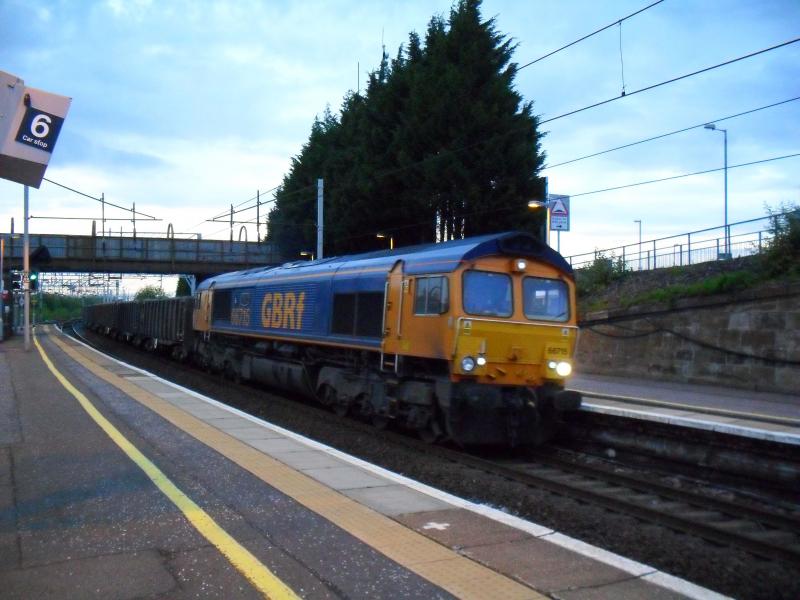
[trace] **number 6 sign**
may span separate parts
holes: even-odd
[[[28,145],[36,147],[47,152],[51,153],[63,123],[63,118],[56,116],[30,106],[27,108],[15,140]]]

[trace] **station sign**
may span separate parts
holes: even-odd
[[[22,79],[0,70],[0,177],[9,180],[36,188],[40,186],[67,113],[71,103],[71,98],[25,86]]]
[[[550,227],[551,231],[570,231],[570,196],[566,195],[548,194],[548,206],[550,210]]]

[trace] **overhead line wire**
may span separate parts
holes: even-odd
[[[612,187],[574,194],[570,194],[571,198],[634,187],[655,183],[678,179],[698,175],[721,171],[727,169],[731,169],[765,163],[800,156],[800,152],[786,155],[765,159],[732,165],[711,169],[673,176]]]
[[[618,100],[683,79],[730,64],[800,41],[800,37],[795,39],[740,57],[659,83],[628,93],[624,96],[619,96],[606,100],[547,119],[538,121],[537,126],[563,118],[613,101]],[[374,177],[378,179],[392,175],[420,166],[438,159],[447,154],[454,154],[468,150],[519,131],[524,131],[528,128],[519,128],[500,133],[464,146],[457,148],[441,150],[438,154],[431,155],[412,164],[383,171]]]
[[[570,195],[571,198],[632,187],[655,183],[715,172],[722,171],[725,167],[711,169],[630,184],[575,194]],[[730,165],[726,168],[730,169],[754,165],[800,156],[800,152],[786,155],[775,157],[733,165]],[[499,212],[505,212],[516,209],[517,207],[510,208],[490,209],[469,212],[458,216],[462,217],[477,216],[487,214],[495,214]],[[380,231],[386,232],[396,232],[401,230],[424,225],[429,225],[431,221],[420,221],[420,222],[394,227],[385,228]],[[373,236],[377,232],[370,232],[371,233],[358,234],[340,238],[342,240],[347,240]],[[315,223],[311,220],[298,223],[286,224],[296,227],[301,227],[307,225],[312,225]]]
[[[708,67],[689,73],[627,93],[624,95],[617,96],[577,109],[540,121],[539,124],[544,124],[594,108],[625,98],[644,92],[700,74],[725,66],[798,42],[800,38],[795,39],[736,58]]]
[[[541,61],[557,53],[581,42],[612,27],[620,24],[624,21],[633,17],[663,2],[665,0],[659,0],[639,10],[613,22],[599,29],[563,46],[544,55],[517,68],[517,72]]]
[[[742,116],[784,104],[795,101],[800,100],[800,95],[793,98],[735,114],[720,118],[706,120],[702,123],[681,129],[662,134],[612,148],[547,166],[542,169],[545,170],[550,169],[608,153],[618,150],[627,148],[673,135],[702,127],[709,123],[716,123]]]
[[[119,209],[129,212],[131,212],[136,215],[141,215],[154,220],[158,220],[157,218],[142,212],[136,211],[131,208],[124,207],[107,201],[103,198],[98,198],[72,188],[44,177],[43,180],[62,188],[77,194]]]
[[[796,38],[791,40],[720,63],[639,89],[625,94],[608,99],[543,120],[539,120],[537,125],[542,125],[551,122],[625,98],[648,91],[719,68],[799,42],[800,38]],[[513,130],[496,135],[459,148],[442,150],[438,153],[406,166],[387,170],[377,175],[376,179],[388,176],[414,168],[439,158],[444,154],[453,154],[473,148],[494,139],[498,139],[518,130]],[[298,193],[314,186],[312,184],[303,188],[288,193],[290,194]],[[222,213],[220,217],[230,213]],[[276,186],[272,191],[281,186]],[[646,10],[649,6],[642,9]],[[615,21],[612,26],[618,22]]]

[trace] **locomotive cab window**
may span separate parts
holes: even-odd
[[[525,317],[531,320],[566,321],[569,317],[569,294],[567,285],[563,281],[557,280],[532,277],[525,277],[523,281],[523,302]]]
[[[463,281],[463,304],[465,312],[474,315],[505,317],[511,316],[513,312],[512,287],[511,278],[508,274],[473,270],[464,272]]]
[[[438,315],[446,313],[449,309],[449,289],[447,277],[439,276],[437,277],[427,277],[417,278],[414,308],[414,315]]]

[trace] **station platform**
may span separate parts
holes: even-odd
[[[191,597],[264,598],[493,598],[626,599],[723,598],[711,591],[498,510],[456,498],[294,434],[99,353],[47,326],[36,329],[35,347],[25,353],[19,337],[0,344],[0,587],[2,598],[185,598]]]
[[[781,394],[705,385],[664,382],[626,377],[614,377],[576,373],[569,380],[568,387],[583,394],[582,410],[685,426],[792,445],[800,445],[800,380],[798,384],[798,395]]]

